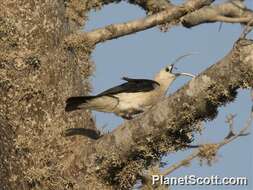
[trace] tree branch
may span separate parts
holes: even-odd
[[[207,6],[202,8],[183,17],[181,20],[182,25],[189,28],[203,23],[223,22],[230,23],[237,23],[246,24],[252,20],[253,18],[253,11],[249,9],[248,10],[241,0],[233,0],[222,4]]]
[[[150,16],[140,19],[128,22],[121,24],[115,24],[107,26],[103,28],[96,29],[90,32],[84,32],[68,36],[65,40],[68,46],[75,47],[83,43],[87,43],[88,40],[91,44],[95,44],[123,36],[145,30],[155,26],[163,24],[167,22],[171,22],[181,18],[183,16],[190,12],[192,12],[206,5],[210,4],[215,0],[189,0],[181,6],[171,7],[165,10]]]
[[[118,3],[124,0],[88,0],[90,1],[84,0],[65,0],[64,3],[65,8],[66,6],[65,12],[65,16],[71,24],[71,25],[75,25],[75,28],[80,27],[84,25],[85,20],[87,20],[87,15],[84,13],[86,13],[93,9],[97,10],[101,8],[105,5],[112,3]],[[156,13],[171,7],[174,6],[167,0],[127,0],[127,2],[134,5],[138,5],[140,7],[145,10],[148,15]]]
[[[130,3],[133,3],[138,5],[144,9],[145,11],[146,9],[147,14],[153,14],[159,12],[168,8],[172,8],[173,6],[170,2],[169,0],[129,0]]]
[[[233,135],[227,138],[227,137],[222,141],[218,143],[207,144],[201,145],[199,146],[199,150],[196,151],[190,155],[186,158],[177,163],[174,164],[163,171],[160,175],[165,176],[169,175],[170,174],[179,168],[184,166],[190,163],[190,161],[191,161],[196,158],[202,154],[203,150],[200,149],[206,146],[215,145],[216,151],[225,145],[230,143],[231,142],[235,140],[239,137],[244,136],[249,133],[245,133],[251,126],[253,119],[253,110],[250,115],[249,121],[246,124],[237,134],[233,134]]]
[[[153,14],[144,18],[124,23],[118,24],[114,24],[107,26],[103,28],[96,29],[90,32],[84,32],[73,34],[69,36],[65,39],[67,46],[73,47],[77,47],[81,44],[88,44],[93,45],[102,42],[120,37],[148,29],[155,26],[165,24],[174,25],[179,22],[184,26],[189,28],[203,23],[218,22],[235,23],[248,24],[253,18],[253,11],[246,8],[242,1],[236,0],[231,1],[221,4],[217,5],[205,6],[211,4],[212,0],[207,1],[203,0],[189,0],[184,4],[180,6],[174,6],[169,3],[165,3],[164,0],[154,1],[133,0],[129,3],[134,3],[139,5],[143,8],[149,12]],[[104,3],[112,2],[110,0],[106,1]]]
[[[149,111],[143,114],[142,116],[130,121],[126,122],[117,128],[111,133],[97,140],[95,144],[92,148],[93,152],[87,158],[85,163],[89,163],[89,168],[94,168],[88,172],[89,176],[96,176],[101,180],[105,180],[108,184],[117,186],[122,189],[126,189],[132,187],[135,183],[142,170],[155,160],[159,160],[161,156],[166,153],[185,148],[185,144],[189,143],[193,140],[189,138],[190,134],[197,130],[194,126],[197,122],[215,118],[217,114],[217,108],[235,99],[236,95],[236,90],[239,88],[253,87],[253,40],[240,39],[235,44],[233,48],[227,56],[192,80],[174,94],[160,102]]]
[[[173,6],[170,2],[169,0],[128,0],[128,2],[132,4],[137,5],[143,9],[148,13],[146,14],[151,14],[159,12],[166,9],[167,8],[169,8]],[[100,1],[102,4],[103,5],[115,2],[117,3],[123,0],[100,0]]]

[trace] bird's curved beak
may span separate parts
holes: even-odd
[[[174,70],[172,69],[177,69],[175,66],[176,63],[182,59],[190,55],[195,54],[197,53],[189,53],[184,55],[183,55],[179,57],[174,61],[173,62],[173,63],[169,65],[170,71],[170,73],[174,74],[176,77],[181,76],[188,76],[193,78],[196,77],[196,76],[190,73],[184,73],[186,72],[179,73],[175,73],[171,72]]]
[[[180,72],[182,73],[173,73],[173,69],[178,69],[173,65],[175,64],[171,64],[170,67],[170,73],[175,75],[176,77],[181,76],[188,76],[193,78],[196,77],[196,76],[190,73]]]
[[[196,76],[190,73],[187,73],[184,72],[180,73],[174,73],[176,77],[181,76],[188,76],[193,78],[197,77]]]

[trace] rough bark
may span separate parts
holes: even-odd
[[[77,47],[81,44],[89,42],[89,43],[94,45],[100,42],[104,42],[104,41],[113,39],[144,30],[148,29],[155,26],[172,22],[178,20],[187,14],[195,11],[207,5],[210,5],[214,0],[188,0],[183,5],[179,6],[175,6],[169,7],[162,11],[152,15],[146,17],[141,19],[135,20],[125,23],[110,25],[104,28],[100,28],[87,33],[85,32],[79,32],[71,35],[66,38],[66,42],[67,46],[72,47]]]
[[[189,28],[203,23],[223,22],[230,23],[238,23],[245,24],[249,22],[253,19],[253,14],[252,10],[248,9],[247,8],[241,0],[233,0],[221,4],[213,5],[207,7],[203,7],[203,8],[187,15],[181,19],[181,21],[182,25]]]
[[[230,1],[222,4],[207,6],[205,6],[209,4],[213,1],[193,1],[189,0],[184,4],[179,6],[175,6],[171,4],[165,6],[161,6],[162,2],[157,2],[156,6],[160,7],[160,12],[156,12],[154,8],[154,14],[141,19],[130,21],[125,23],[115,24],[109,25],[103,28],[99,28],[89,32],[78,32],[73,34],[69,36],[65,39],[67,47],[78,47],[83,44],[87,44],[87,42],[92,46],[98,43],[117,38],[127,35],[135,33],[156,26],[160,26],[161,31],[167,31],[168,28],[178,24],[179,23],[188,28],[201,24],[206,23],[220,22],[233,23],[240,23],[246,25],[252,22],[253,18],[253,11],[249,9],[244,5],[242,1],[238,0]],[[142,1],[131,1],[140,5]],[[143,4],[143,8],[147,9],[152,7],[145,7]]]
[[[63,138],[61,132],[68,128],[82,128],[96,130],[90,112],[77,112],[67,115],[64,111],[65,101],[67,97],[74,95],[86,95],[89,91],[89,85],[87,79],[93,70],[89,57],[94,44],[88,40],[84,41],[75,48],[67,47],[62,45],[63,39],[79,30],[86,20],[86,13],[93,8],[100,8],[102,4],[100,0],[82,1],[76,0],[40,1],[27,0],[23,1],[11,0],[9,1],[1,1],[0,6],[0,125],[0,180],[1,188],[5,190],[50,189],[93,189],[111,189],[117,186],[123,189],[130,187],[135,183],[140,171],[166,152],[175,151],[191,140],[187,135],[196,129],[191,125],[196,121],[214,117],[217,107],[234,98],[236,89],[248,85],[252,87],[252,41],[244,41],[245,47],[240,42],[240,48],[234,48],[230,54],[216,66],[211,68],[175,94],[157,105],[148,113],[136,120],[123,124],[111,134],[107,135],[95,142],[86,138],[80,137]],[[133,1],[150,12],[151,8],[143,1]],[[194,10],[189,7],[178,13],[179,17]],[[186,102],[178,107],[178,100]],[[196,85],[200,85],[198,90],[193,93]],[[158,0],[159,7],[163,0]],[[197,100],[198,96],[203,97]]]
[[[66,6],[66,14],[69,19],[72,30],[76,29],[76,24],[79,26],[83,25],[86,18],[86,14],[92,9],[100,9],[102,6],[113,3],[118,3],[124,0],[67,0],[64,2]],[[147,14],[152,14],[173,6],[169,1],[165,0],[128,0],[127,2],[132,4],[137,5],[146,11]],[[74,22],[73,26],[72,22]]]
[[[2,118],[1,114],[0,116],[0,140],[1,144],[0,149],[0,181],[1,189],[6,190],[8,190],[11,185],[11,167],[16,167],[17,173],[18,173],[21,171],[17,168],[16,163],[17,159],[13,158],[11,155],[13,154],[14,146],[14,142],[13,142],[15,134],[11,126],[7,123],[6,124],[6,119]],[[12,162],[12,165],[10,165],[10,162]]]
[[[242,88],[253,87],[253,40],[240,39],[235,45],[229,54],[217,63],[202,73],[171,96],[165,99],[156,105],[148,112],[136,119],[126,122],[117,128],[111,133],[99,139],[93,147],[93,152],[88,158],[89,168],[91,169],[88,173],[89,177],[94,176],[98,177],[97,181],[101,180],[106,183],[125,189],[132,187],[140,176],[142,170],[148,166],[155,160],[159,160],[162,155],[169,152],[173,152],[179,149],[183,149],[186,145],[192,141],[192,133],[200,129],[194,127],[196,122],[214,119],[217,114],[217,108],[235,99],[238,88]]]
[[[65,114],[64,109],[65,100],[68,96],[88,93],[89,86],[86,78],[90,75],[91,65],[88,58],[89,52],[81,56],[75,57],[73,53],[61,47],[62,39],[72,31],[74,27],[79,27],[74,22],[70,23],[69,17],[66,17],[66,8],[63,1],[35,1],[31,0],[21,1],[11,1],[1,1],[0,6],[0,110],[0,185],[0,189],[4,189],[8,190],[13,189],[72,189],[71,187],[79,188],[79,179],[75,177],[82,170],[81,164],[71,171],[64,173],[62,171],[67,165],[65,157],[71,155],[73,159],[77,159],[78,152],[73,154],[71,146],[83,146],[90,141],[86,139],[77,140],[66,139],[61,136],[61,132],[68,127],[82,127],[96,129],[89,112],[83,113],[75,113],[70,116]]]
[[[132,4],[137,5],[143,9],[148,13],[146,14],[152,14],[161,11],[165,9],[174,6],[169,2],[171,1],[165,0],[128,0],[128,2]],[[121,1],[123,0],[100,0],[102,5],[111,3],[116,2],[116,3]]]

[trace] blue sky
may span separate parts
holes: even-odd
[[[155,73],[181,55],[191,52],[198,52],[199,54],[193,55],[184,59],[181,63],[177,65],[179,71],[189,72],[197,74],[204,70],[226,55],[240,35],[242,28],[239,24],[223,24],[221,31],[219,31],[219,23],[213,24],[205,24],[189,29],[178,27],[174,27],[165,33],[161,32],[158,28],[154,28],[103,43],[98,45],[92,55],[92,59],[95,63],[96,70],[91,78],[93,89],[91,94],[96,94],[108,88],[122,83],[121,78],[123,76],[138,78],[148,78],[152,79]],[[237,186],[230,186],[229,189],[252,189],[253,158],[252,149],[252,135],[239,139],[224,147],[218,153],[218,161],[211,167],[205,165],[200,167],[198,161],[193,161],[191,166],[179,169],[169,176],[183,176],[189,174],[194,174],[198,176],[203,176],[218,175],[222,177],[237,176],[245,176],[249,178],[250,183],[247,187]],[[251,106],[249,90],[240,90],[237,99],[232,103],[220,108],[218,117],[214,120],[204,124],[205,128],[201,135],[196,135],[194,143],[220,142],[227,134],[228,128],[225,122],[226,116],[230,113],[237,114],[235,121],[235,129],[238,131],[244,124],[247,120],[249,115]],[[91,11],[89,15],[89,20],[85,27],[85,31],[87,31],[110,24],[123,22],[146,16],[142,9],[124,2],[123,2],[122,3],[109,5],[104,7],[98,11]],[[118,126],[124,120],[111,114],[94,112],[94,116],[98,127],[103,128],[108,131]],[[168,155],[165,159],[169,165],[175,163],[191,153],[191,151],[182,151]],[[189,79],[183,77],[176,80],[168,92],[172,93],[186,83]],[[177,190],[182,189],[217,189],[217,186],[175,186],[171,189]],[[253,2],[249,0],[245,2],[253,9]],[[219,187],[219,189],[227,189],[226,186]],[[252,32],[249,37],[253,37]]]

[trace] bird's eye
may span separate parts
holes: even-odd
[[[172,73],[172,72],[174,65],[168,65],[165,69],[166,72]]]
[[[173,68],[173,66],[169,65],[171,66],[166,67],[165,70],[167,72],[171,73],[171,72]]]

